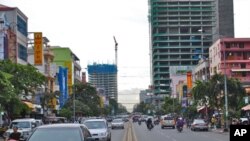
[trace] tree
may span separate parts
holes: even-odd
[[[153,105],[148,103],[144,103],[143,101],[138,104],[134,106],[133,112],[138,112],[144,114],[152,114],[152,111],[155,110]],[[149,110],[151,113],[148,113]]]
[[[75,93],[75,109],[77,114],[81,114],[85,116],[99,116],[101,112],[100,103],[100,98],[97,94],[97,92],[95,88],[88,83],[84,84],[82,83],[78,83],[73,86],[73,88],[74,90],[72,95],[69,96],[69,98],[64,106],[64,107],[73,111],[73,105],[74,95]]]
[[[3,104],[4,110],[6,110],[9,116],[11,117],[18,116],[24,111],[29,112],[29,110],[25,110],[25,106],[24,105],[20,100],[19,98],[20,94],[31,95],[29,94],[34,94],[38,87],[39,87],[44,84],[45,80],[45,76],[44,76],[33,66],[29,64],[27,65],[15,64],[8,60],[2,60],[4,61],[0,61],[0,71],[7,73],[11,76],[7,79],[2,76],[0,76],[0,82],[3,88],[2,87],[0,94],[5,97],[4,98],[0,100],[1,104]],[[3,74],[2,72],[0,75]]]
[[[17,95],[22,94],[28,95],[30,94],[34,94],[37,89],[38,88],[43,85],[44,85],[45,81],[45,76],[40,73],[35,67],[29,64],[28,65],[16,64],[8,60],[3,60],[5,61],[0,61],[0,70],[7,73],[11,74],[13,76],[10,80],[13,86],[14,86],[15,92]]]
[[[165,114],[174,113],[180,114],[182,107],[181,109],[181,105],[176,98],[165,97],[163,106],[162,107],[163,110]]]
[[[208,82],[196,81],[194,86],[192,90],[193,97],[196,103],[201,104],[199,105],[204,105],[208,104],[209,105],[210,109],[216,109],[217,111],[224,110],[225,101],[224,86],[225,82],[224,77],[224,75],[219,74],[215,74]],[[237,111],[240,111],[240,109],[243,104],[243,97],[245,96],[245,92],[240,81],[234,78],[226,78],[227,83],[228,95],[228,105],[230,112],[231,115],[236,116]]]
[[[11,76],[9,76],[9,79],[7,77],[5,76],[9,74],[7,74],[1,71],[0,72],[0,91],[1,89],[0,94],[0,104],[3,105],[7,103],[11,100],[12,97],[15,97],[14,88],[10,81]]]

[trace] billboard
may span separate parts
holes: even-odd
[[[192,72],[187,72],[187,87],[188,89],[192,89]]]
[[[72,87],[73,83],[72,76],[72,62],[70,61],[66,61],[65,63],[65,67],[69,68],[68,69],[68,78],[67,76],[68,84],[68,93],[71,94],[73,93]]]
[[[42,65],[43,63],[43,41],[42,32],[35,32],[34,35],[34,65]]]

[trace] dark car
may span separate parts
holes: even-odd
[[[72,124],[54,124],[44,125],[37,127],[28,139],[27,141],[93,141],[94,139],[92,138],[90,133],[88,129],[85,125],[80,124],[76,124],[70,123]]]
[[[207,123],[202,119],[194,119],[193,123],[192,123],[190,128],[191,128],[192,131],[201,130],[208,131],[209,128]]]

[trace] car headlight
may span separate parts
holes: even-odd
[[[23,132],[23,136],[29,136],[29,132]]]
[[[106,132],[102,132],[101,134],[100,132],[100,136],[106,136],[107,133]]]

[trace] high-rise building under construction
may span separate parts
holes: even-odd
[[[88,75],[89,83],[90,83],[99,90],[102,89],[102,90],[107,98],[114,99],[117,101],[118,88],[117,85],[117,66],[113,64],[97,64],[95,63],[91,65],[88,65]]]
[[[233,5],[233,0],[149,0],[149,13],[150,39],[150,52],[151,74],[151,83],[154,89],[154,94],[159,95],[171,94],[171,73],[170,68],[172,67],[183,68],[184,66],[191,67],[196,65],[201,58],[206,59],[208,58],[208,47],[217,39],[223,37],[234,37],[234,28]],[[184,72],[182,70],[177,70],[176,71]]]

